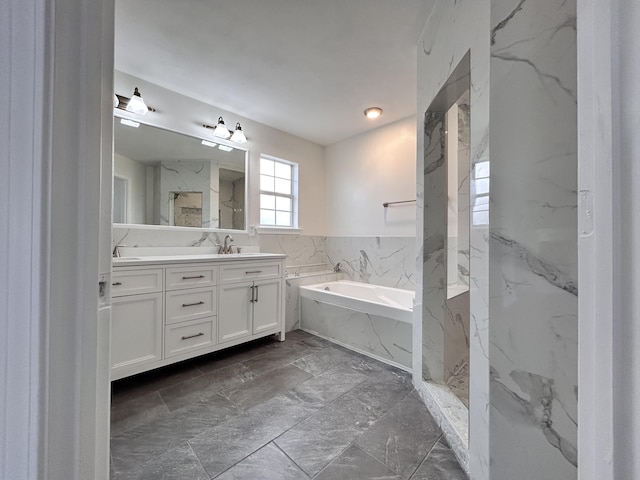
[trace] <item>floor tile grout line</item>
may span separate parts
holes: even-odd
[[[443,436],[442,432],[441,434],[435,441],[425,456],[408,478],[409,478],[409,480],[413,479],[418,470],[422,467],[429,457],[437,445],[443,437]]]
[[[307,472],[290,457],[276,442],[275,444],[275,439],[272,439],[271,443],[284,455],[295,465],[310,479],[311,477]]]

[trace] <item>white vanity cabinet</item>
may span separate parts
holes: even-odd
[[[220,308],[219,313],[219,331],[221,343],[228,342],[247,336],[255,335],[278,328],[280,324],[282,315],[282,264],[278,262],[245,262],[238,264],[221,266]]]
[[[127,269],[114,272],[112,280],[111,362],[112,372],[116,376],[123,372],[139,369],[143,370],[162,359],[163,317],[163,270],[158,268],[152,269]]]
[[[263,254],[265,258],[247,260],[241,257],[227,257],[220,255],[213,259],[180,258],[180,263],[175,260],[147,259],[114,261],[112,288],[112,322],[111,337],[112,381],[132,375],[276,333],[284,340],[284,255]]]
[[[217,295],[218,267],[210,264],[205,266],[171,267],[166,268],[165,316],[165,347],[164,354],[165,358],[175,357],[211,347],[217,344]]]

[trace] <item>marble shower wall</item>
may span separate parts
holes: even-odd
[[[577,265],[577,189],[576,1],[491,0],[491,130],[490,314],[491,411],[490,416],[491,478],[504,478],[569,480],[577,477],[577,342],[578,338]]]
[[[343,272],[352,280],[367,283],[403,289],[414,290],[416,284],[415,267],[415,255],[416,241],[414,237],[326,237],[326,255],[327,261],[333,268],[337,263],[341,263]]]
[[[417,199],[417,243],[419,247],[416,257],[416,306],[414,310],[413,360],[414,370],[414,382],[421,396],[440,425],[460,462],[474,480],[489,480],[489,402],[488,313],[489,297],[488,274],[489,253],[488,242],[488,222],[475,222],[470,229],[470,317],[469,349],[471,369],[470,388],[470,415],[454,395],[438,384],[422,382],[423,374],[444,380],[444,339],[442,333],[435,352],[429,349],[431,342],[428,332],[443,332],[445,279],[443,262],[446,232],[444,220],[428,221],[429,216],[443,215],[446,199],[442,188],[438,189],[431,175],[441,175],[442,164],[425,161],[424,153],[431,144],[425,134],[424,114],[465,55],[470,53],[470,135],[469,139],[471,170],[470,186],[472,193],[476,190],[476,172],[480,165],[489,166],[489,82],[490,0],[439,0],[435,5],[418,46],[418,118]],[[435,303],[428,303],[430,294],[435,296]],[[477,198],[473,194],[470,200],[473,205]],[[430,132],[436,132],[437,128],[429,128]]]

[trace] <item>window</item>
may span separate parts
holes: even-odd
[[[471,194],[474,201],[472,208],[472,225],[476,226],[485,225],[489,225],[489,189],[490,165],[488,161],[484,161],[476,164],[474,168],[474,179],[475,195]]]
[[[297,177],[298,169],[297,164],[276,158],[263,155],[260,160],[260,225],[265,226],[297,228]]]

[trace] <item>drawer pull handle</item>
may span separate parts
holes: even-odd
[[[185,340],[194,338],[202,336],[204,336],[204,333],[201,332],[196,334],[187,336],[181,336],[182,340]]]
[[[112,283],[112,286],[121,286],[122,284],[122,282],[116,282]]]
[[[254,298],[254,288],[256,287],[252,286],[250,288],[251,292],[251,296],[250,303],[254,303],[255,299]]]
[[[259,286],[255,286],[255,303],[259,302],[258,301],[259,291]]]
[[[253,271],[246,271],[245,274],[258,274],[264,272],[261,270],[257,270]]]
[[[182,307],[189,307],[193,306],[204,305],[205,302],[204,301],[200,301],[198,302],[187,304],[182,304]]]
[[[206,277],[204,275],[200,275],[198,276],[183,276],[182,278],[183,280],[198,279],[202,279]]]

